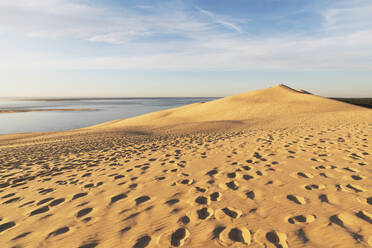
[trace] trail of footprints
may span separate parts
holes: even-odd
[[[297,171],[284,174],[287,161],[281,161],[272,146],[285,134],[272,132],[271,137],[257,138],[256,151],[245,151],[245,143],[241,143],[237,148],[224,148],[231,152],[224,161],[205,169],[201,176],[195,176],[189,172],[190,161],[185,158],[181,149],[185,149],[200,160],[207,161],[213,151],[221,141],[255,137],[258,133],[235,133],[165,139],[161,142],[154,142],[143,137],[138,140],[123,140],[115,136],[98,143],[88,138],[80,141],[81,149],[77,151],[78,144],[59,147],[59,142],[53,145],[53,151],[58,149],[63,152],[46,154],[39,146],[27,146],[1,151],[0,188],[0,234],[10,233],[14,236],[0,240],[16,247],[28,247],[22,240],[33,238],[39,230],[23,228],[23,220],[31,218],[33,225],[52,217],[63,220],[64,216],[59,216],[59,207],[74,208],[74,222],[68,222],[46,233],[40,243],[66,238],[76,234],[77,227],[83,229],[90,225],[96,225],[107,215],[117,215],[113,235],[121,242],[128,242],[127,247],[142,248],[163,244],[174,247],[189,246],[200,224],[211,223],[204,239],[224,247],[245,247],[254,243],[260,247],[291,247],[291,242],[314,245],[312,233],[307,233],[307,227],[318,221],[327,222],[329,226],[335,226],[361,245],[372,245],[372,233],[361,226],[372,224],[372,195],[368,190],[370,174],[367,169],[370,163],[367,136],[361,135],[358,141],[358,151],[347,149],[348,136],[330,140],[326,135],[338,131],[330,129],[305,137],[298,137],[289,143],[279,144],[287,151],[286,158],[295,163],[298,155],[307,154],[309,167],[297,167]],[[159,198],[140,193],[146,183],[150,187],[169,187],[179,192]],[[329,161],[328,152],[322,144],[331,143],[346,155],[347,163]],[[100,247],[104,237],[97,235],[83,239],[76,247],[83,248]],[[275,198],[279,208],[283,207],[283,219],[270,213],[271,207],[264,198]],[[93,201],[98,193],[108,191],[113,187],[121,188],[114,194],[98,200],[104,203],[96,208]],[[14,220],[6,217],[6,210],[17,207],[25,212]],[[43,197],[36,200],[21,192],[30,192],[29,185],[36,180],[40,188],[31,191]],[[349,196],[357,207],[340,207],[341,197]],[[317,208],[327,207],[334,209],[335,215],[317,214]],[[57,192],[64,187],[75,190],[73,194],[57,197]],[[156,208],[168,208],[165,216],[154,216]],[[162,224],[161,219],[174,216],[170,226]],[[276,187],[285,187],[286,194],[276,195]],[[145,184],[142,177],[148,173],[155,173],[151,180],[147,178]],[[338,183],[337,177],[346,178],[346,183]],[[296,178],[296,185],[290,185],[290,178]],[[286,227],[287,232],[280,231],[282,225]],[[257,217],[264,214],[268,220]],[[142,223],[148,216],[149,223]],[[27,153],[34,157],[22,157]]]

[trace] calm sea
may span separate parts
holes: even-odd
[[[27,112],[0,114],[0,134],[48,131],[58,131],[67,130],[85,127],[109,121],[137,116],[147,113],[176,107],[193,103],[210,101],[217,98],[123,98],[119,99],[80,99],[57,101],[55,100],[41,101],[0,100],[0,110],[29,109],[56,109],[60,108],[64,109],[68,108],[75,109],[97,109],[97,111],[59,111]]]

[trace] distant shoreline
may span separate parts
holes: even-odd
[[[50,102],[57,101],[55,102],[62,101],[83,101],[102,100],[138,100],[145,99],[143,100],[152,99],[214,99],[223,98],[221,97],[119,97],[109,98],[111,97],[106,98],[93,97],[89,98],[3,98],[3,100],[12,101],[41,101]],[[1,97],[0,100],[2,99]]]
[[[50,102],[69,101],[83,101],[106,100],[126,100],[157,99],[176,99],[180,98],[187,99],[218,99],[223,97],[111,97],[113,98],[108,97],[104,98],[96,97],[90,97],[84,98],[85,97],[81,98],[0,98],[0,100],[13,101],[31,101],[29,102],[36,101]],[[372,98],[370,97],[326,97],[327,98],[340,101],[359,106],[370,108],[372,108]],[[87,111],[85,110],[65,110],[68,111]],[[26,111],[17,111],[18,112],[32,112],[28,110]],[[4,113],[3,110],[0,110],[0,113]],[[6,113],[10,113],[7,109],[6,111],[5,109]],[[47,111],[45,110],[37,110],[40,111]],[[57,110],[49,110],[52,111],[59,111]]]
[[[14,113],[31,112],[36,112],[53,111],[96,111],[99,109],[12,109],[10,110],[0,110],[0,114]]]
[[[343,102],[355,105],[368,108],[372,108],[372,98],[329,98],[332,99],[337,100]]]

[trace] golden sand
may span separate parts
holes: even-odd
[[[372,110],[308,94],[306,91],[294,90],[282,85],[271,88],[245,93],[206,103],[193,104],[181,107],[67,132],[0,135],[0,247],[136,247],[283,247],[372,247],[372,217],[371,148]]]

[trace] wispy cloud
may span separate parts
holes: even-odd
[[[128,8],[117,11],[100,7],[89,5],[85,2],[74,2],[67,0],[58,1],[50,0],[39,0],[21,1],[3,0],[0,3],[0,28],[4,30],[22,33],[32,37],[55,38],[75,38],[84,39],[89,41],[104,42],[115,44],[121,44],[140,37],[155,34],[177,34],[186,36],[192,33],[204,31],[211,28],[208,22],[201,21],[177,9],[166,11],[153,10],[153,12],[146,15],[137,14],[133,9]]]
[[[214,70],[267,71],[301,71],[324,70],[372,70],[372,54],[371,49],[372,31],[365,31],[344,36],[338,36],[316,39],[293,40],[289,38],[279,38],[267,40],[251,40],[232,38],[220,38],[214,43],[199,41],[187,45],[180,43],[178,51],[129,55],[125,56],[115,55],[94,56],[85,57],[79,56],[58,58],[40,57],[36,59],[32,56],[21,55],[7,59],[0,67],[15,68],[46,68],[53,69],[57,68],[70,69],[113,69],[136,70],[187,71]],[[160,48],[154,44],[153,49]],[[20,61],[19,56],[23,57]]]
[[[324,12],[323,26],[319,27],[319,32],[325,35],[298,37],[296,33],[291,34],[253,38],[246,34],[235,19],[219,15],[198,7],[189,9],[170,4],[167,9],[154,7],[146,8],[146,14],[136,12],[135,7],[116,10],[96,5],[90,5],[88,1],[50,0],[0,0],[0,29],[6,32],[47,39],[53,38],[61,42],[67,39],[76,39],[91,43],[104,43],[116,48],[97,52],[93,49],[89,56],[81,54],[67,55],[57,51],[53,54],[43,53],[20,53],[16,51],[9,52],[9,47],[1,47],[0,69],[49,68],[80,69],[167,70],[276,70],[280,71],[301,70],[372,70],[372,21],[370,15],[372,4],[365,3],[342,8],[337,6]],[[334,30],[329,35],[326,30]]]
[[[203,9],[199,7],[196,7],[198,11],[208,17],[213,21],[218,24],[220,24],[224,26],[237,32],[242,32],[242,29],[237,25],[233,23],[223,19],[223,18],[209,11]]]
[[[351,1],[341,6],[330,8],[324,11],[324,17],[325,19],[324,26],[326,30],[333,31],[352,32],[356,30],[365,30],[372,29],[372,1]]]

